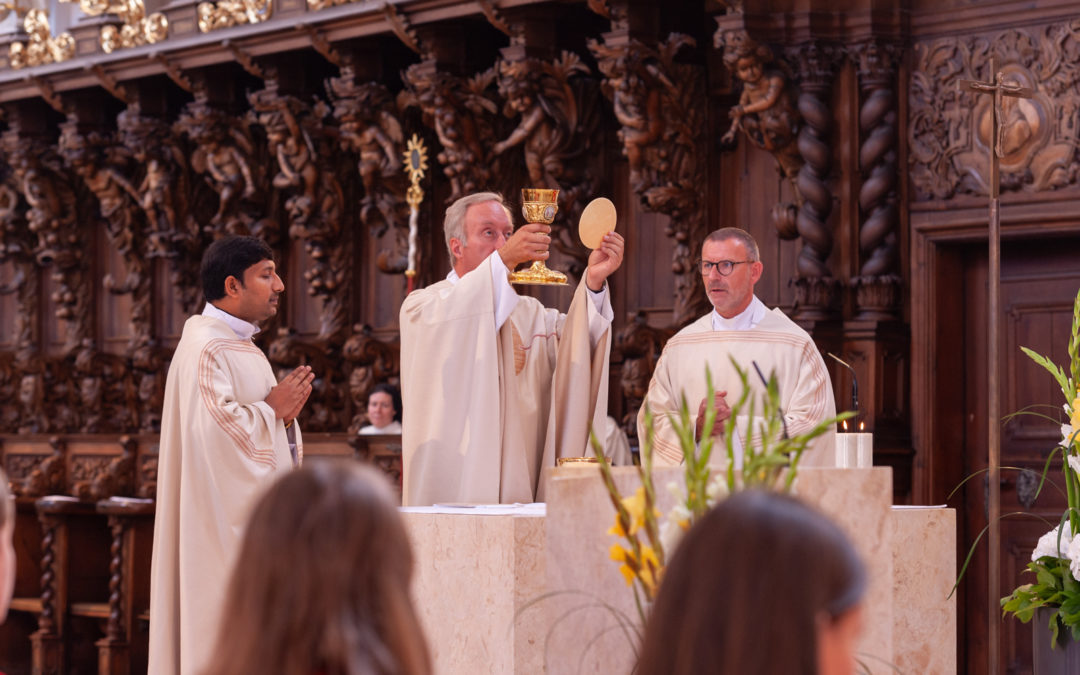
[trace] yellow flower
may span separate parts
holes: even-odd
[[[611,534],[624,537],[634,537],[638,531],[645,524],[646,502],[646,495],[644,487],[639,487],[633,495],[622,499],[622,503],[630,518],[630,525],[629,532],[624,531],[616,514],[616,525],[607,532]],[[658,509],[653,508],[654,518],[659,518],[662,514]]]
[[[656,588],[659,581],[660,565],[654,549],[650,546],[644,545],[641,550],[642,562],[639,577],[648,594],[648,597],[655,597]]]
[[[625,538],[627,535],[624,529],[620,520],[618,512],[616,512],[615,517],[615,525],[607,531],[607,533],[616,536]]]
[[[1074,429],[1080,427],[1080,395],[1074,399],[1071,408],[1072,410],[1070,418],[1070,423]]]
[[[645,510],[646,506],[646,496],[644,487],[639,487],[632,496],[622,499],[623,504],[630,516],[630,529],[628,534],[632,536],[637,532],[644,523]]]
[[[632,551],[624,548],[618,544],[613,544],[610,550],[610,556],[612,560],[623,563],[619,569],[626,581],[627,586],[631,586],[635,577],[636,560]],[[629,564],[633,562],[633,567]]]

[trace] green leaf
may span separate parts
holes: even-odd
[[[1020,349],[1034,361],[1045,369],[1054,376],[1061,388],[1064,395],[1071,401],[1070,395],[1071,389],[1069,379],[1065,374],[1062,369],[1045,357],[1040,355],[1028,348],[1021,346]]]
[[[1060,584],[1060,579],[1044,566],[1040,566],[1036,571],[1037,577],[1040,584],[1057,588]]]

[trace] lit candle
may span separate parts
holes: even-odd
[[[837,468],[855,468],[857,464],[857,445],[855,439],[856,434],[852,433],[847,433],[847,425],[846,420],[842,423],[843,431],[836,434],[836,448],[835,463]]]
[[[872,433],[864,432],[865,424],[860,422],[860,432],[852,435],[856,436],[857,458],[856,466],[859,468],[869,468],[873,466],[873,438]]]
[[[866,425],[860,421],[860,432],[847,432],[847,424],[845,420],[842,424],[842,431],[836,434],[836,468],[870,468],[873,464],[873,445],[872,434],[864,431]]]

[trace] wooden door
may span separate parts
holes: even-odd
[[[1053,405],[1037,411],[1062,419],[1063,395],[1052,377],[1019,350],[1022,345],[1065,365],[1073,304],[1080,282],[1080,238],[1004,241],[1002,248],[1001,281],[1001,322],[999,326],[1001,412],[1003,416],[1031,405]],[[1001,578],[993,594],[998,600],[1020,584],[1032,581],[1032,574],[1023,573],[1037,539],[1050,528],[1039,516],[1056,524],[1066,503],[1063,494],[1048,485],[1033,503],[1034,489],[1047,457],[1060,438],[1060,426],[1032,416],[1019,416],[1004,424],[1001,431],[1001,466],[1023,469],[1001,471],[1001,514],[1005,514],[1001,522]],[[987,467],[987,288],[988,270],[985,245],[965,247],[957,258],[964,264],[950,276],[953,283],[963,283],[963,338],[952,345],[961,351],[963,386],[962,416],[950,416],[963,427],[962,465],[950,474],[968,476]],[[959,600],[961,636],[961,672],[987,673],[987,541],[985,535],[969,569]],[[987,486],[984,473],[967,483],[950,504],[963,510],[958,514],[961,563],[974,539],[987,523],[986,508]],[[999,635],[1001,673],[1031,673],[1031,628],[1010,617],[1002,619]],[[1047,474],[1061,486],[1059,462]],[[939,377],[957,377],[957,367],[939,370]],[[940,401],[942,409],[955,404]]]

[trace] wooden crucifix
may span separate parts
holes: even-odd
[[[1000,246],[999,161],[1004,155],[1002,148],[1003,124],[1003,105],[1005,97],[1032,98],[1032,90],[1004,81],[1004,74],[997,70],[995,60],[990,58],[990,82],[960,80],[959,86],[978,93],[992,93],[994,98],[991,107],[991,129],[989,185],[989,246],[988,371],[989,406],[988,417],[988,476],[989,488],[988,501],[989,553],[988,586],[988,673],[999,673],[1000,581],[1000,406],[999,346],[1000,314]],[[973,127],[978,129],[978,121],[974,120]]]

